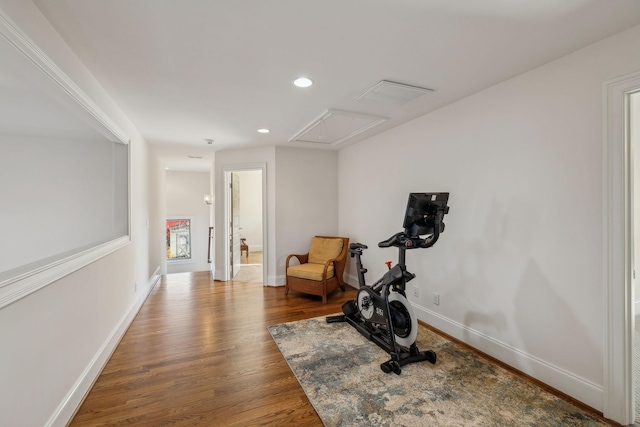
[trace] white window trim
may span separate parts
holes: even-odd
[[[130,157],[127,164],[128,173],[128,234],[110,241],[77,252],[59,259],[41,264],[37,263],[27,271],[22,271],[0,281],[0,308],[4,307],[101,258],[121,248],[130,243],[131,217],[131,190]],[[4,11],[0,9],[0,37],[4,38],[45,74],[56,85],[77,103],[83,113],[96,130],[112,142],[128,145],[130,140],[108,116],[8,17]]]

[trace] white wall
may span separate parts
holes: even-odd
[[[224,223],[225,219],[224,210],[224,171],[228,170],[260,167],[265,164],[266,174],[265,180],[267,195],[266,205],[267,227],[267,248],[263,248],[266,253],[266,257],[263,261],[267,270],[267,280],[265,285],[276,285],[275,273],[276,269],[275,264],[276,255],[275,242],[276,238],[275,233],[276,214],[275,209],[275,176],[276,160],[274,147],[259,148],[216,152],[214,172],[215,204],[215,250],[216,254],[214,279],[219,280],[225,280],[226,265],[223,254],[227,251],[227,240],[224,233]]]
[[[338,235],[338,181],[337,152],[299,148],[276,147],[277,166],[276,177],[277,186],[276,197],[277,222],[276,227],[277,272],[279,284],[284,284],[287,255],[294,253],[307,253],[312,237],[316,235]]]
[[[211,269],[211,265],[207,261],[207,244],[211,205],[207,205],[204,201],[204,194],[210,194],[210,172],[192,172],[166,171],[166,210],[167,218],[174,217],[192,218],[191,231],[191,260],[187,261],[167,262],[167,273],[206,271]]]
[[[317,234],[337,234],[338,229],[337,200],[337,187],[338,179],[337,160],[338,156],[335,151],[314,150],[284,147],[261,148],[216,152],[215,165],[216,230],[223,230],[224,222],[223,198],[224,190],[224,170],[239,169],[262,164],[266,165],[267,211],[267,243],[266,254],[267,280],[265,285],[284,285],[285,258],[290,254],[308,250],[311,237]],[[223,256],[216,256],[215,279],[224,280],[222,272],[225,267]],[[217,231],[215,245],[217,253],[223,253],[227,244],[222,232]]]
[[[39,46],[131,139],[131,244],[0,310],[0,385],[0,425],[15,426],[65,425],[117,342],[130,318],[148,292],[152,277],[163,261],[157,251],[149,251],[150,234],[161,233],[161,229],[147,228],[147,221],[152,228],[158,225],[158,215],[164,216],[164,206],[158,204],[159,198],[148,196],[153,187],[148,180],[157,174],[158,161],[150,153],[147,144],[121,111],[32,4],[23,0],[0,0],[0,8],[28,34]],[[41,176],[42,183],[46,182],[48,176]]]
[[[240,227],[241,237],[245,238],[250,251],[262,251],[263,230],[262,225],[262,182],[261,171],[243,171],[235,173],[239,176],[240,186]]]
[[[640,26],[627,31],[339,152],[340,187],[339,210],[340,233],[369,245],[364,260],[370,282],[383,273],[385,260],[397,257],[392,249],[378,249],[376,243],[400,230],[409,191],[449,191],[451,211],[445,219],[447,228],[437,244],[429,250],[417,250],[407,254],[407,266],[417,277],[413,283],[419,284],[420,298],[408,292],[418,317],[597,409],[602,409],[604,335],[602,217],[602,83],[610,79],[640,70]],[[432,293],[440,292],[440,306],[432,304]]]
[[[167,274],[166,261],[166,175],[165,166],[155,151],[150,146],[150,159],[148,180],[146,184],[148,191],[149,206],[153,207],[148,213],[149,218],[147,227],[150,229],[149,238],[149,253],[148,272],[150,278],[160,264],[160,269],[156,274]]]
[[[105,139],[86,139],[21,136],[2,134],[0,138],[0,182],[14,185],[0,185],[0,196],[3,206],[0,212],[0,223],[11,224],[3,234],[3,249],[0,258],[0,273],[26,264],[64,255],[126,235],[128,226],[126,204],[128,200],[127,186],[121,185],[117,193],[113,159],[117,153],[123,173],[120,179],[126,179],[127,147],[120,143],[115,144]],[[117,210],[113,208],[117,194],[123,207]],[[116,215],[120,220],[116,228]],[[41,180],[46,175],[47,181]]]

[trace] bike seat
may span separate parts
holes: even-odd
[[[365,245],[361,243],[351,243],[349,247],[350,250],[365,249],[369,248]]]

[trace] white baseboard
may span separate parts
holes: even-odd
[[[283,286],[285,285],[285,281],[286,279],[284,275],[272,276],[274,275],[267,276],[267,281],[266,286]]]
[[[576,375],[530,355],[518,349],[454,321],[416,304],[411,304],[418,319],[482,352],[487,354],[561,392],[597,410],[602,410],[604,392],[602,387]]]
[[[454,321],[417,304],[411,303],[417,318],[439,330],[498,360],[587,405],[597,410],[602,410],[604,392],[602,387],[576,375],[530,355],[520,350]],[[344,277],[350,285],[358,289],[358,280],[356,276],[349,275]],[[640,301],[635,303],[636,313],[640,315]]]
[[[130,309],[121,319],[105,342],[103,344],[74,385],[53,414],[46,425],[47,427],[66,426],[71,419],[98,377],[133,320],[142,306],[150,292],[160,279],[160,267],[158,267],[141,291],[139,296]]]
[[[213,276],[214,280],[221,281],[226,281],[226,278],[221,274],[223,273],[216,271],[218,270],[214,270],[213,272]]]
[[[349,275],[345,275],[343,278],[347,284],[357,289],[359,288],[359,284],[357,276]]]
[[[261,245],[249,245],[249,251],[252,252],[262,252],[263,250],[263,246]]]

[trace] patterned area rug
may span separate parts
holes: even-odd
[[[607,424],[567,402],[518,377],[458,344],[450,342],[420,325],[417,342],[421,351],[431,349],[437,352],[438,363],[421,362],[404,366],[401,375],[385,374],[378,366],[389,359],[388,354],[361,335],[346,323],[327,324],[324,317],[270,326],[269,331],[325,426],[530,426],[606,426]]]

